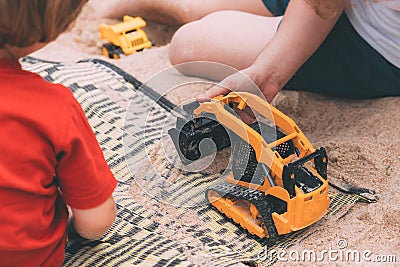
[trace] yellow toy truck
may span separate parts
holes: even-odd
[[[141,28],[146,27],[146,22],[142,18],[138,17],[124,16],[123,18],[123,22],[114,25],[100,24],[100,37],[110,42],[110,43],[104,45],[102,49],[103,55],[110,58],[119,59],[121,56],[121,54],[129,55],[134,53],[134,52],[143,50],[144,48],[148,48],[152,47],[152,42],[148,38],[146,33]]]
[[[224,182],[207,189],[206,198],[211,205],[253,234],[261,238],[274,238],[278,236],[302,229],[313,224],[324,216],[328,212],[329,204],[327,170],[328,159],[324,148],[315,149],[299,128],[295,122],[274,107],[253,94],[241,92],[231,93],[226,96],[215,97],[211,102],[198,103],[194,102],[183,107],[192,117],[178,119],[176,128],[169,129],[169,133],[173,140],[183,163],[189,164],[208,154],[208,150],[199,151],[200,142],[205,139],[212,139],[218,150],[231,146],[232,152],[231,171]],[[248,106],[257,116],[257,121],[248,125],[242,121],[232,107],[242,111]]]

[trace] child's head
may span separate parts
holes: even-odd
[[[62,32],[66,31],[75,20],[80,12],[83,6],[88,0],[0,0],[0,49],[6,46],[19,47],[27,47],[39,43],[47,43],[55,40]]]

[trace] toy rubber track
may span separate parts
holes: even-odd
[[[274,238],[278,237],[278,233],[272,217],[273,210],[264,192],[255,190],[241,186],[225,182],[224,182],[209,188],[206,192],[206,199],[209,192],[212,191],[217,192],[220,197],[234,197],[243,200],[245,200],[255,205],[255,206],[260,213],[263,221],[268,231],[269,238]]]

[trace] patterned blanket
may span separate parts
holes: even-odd
[[[331,203],[329,214],[320,222],[304,230],[284,236],[274,242],[252,236],[204,202],[204,192],[207,187],[220,181],[220,174],[184,171],[176,170],[177,158],[165,156],[162,152],[170,148],[162,146],[166,131],[174,122],[166,108],[156,104],[152,98],[129,79],[129,75],[112,65],[95,60],[72,63],[49,62],[27,57],[21,61],[23,68],[38,73],[49,81],[63,84],[71,90],[83,109],[94,131],[108,163],[118,182],[114,195],[118,209],[116,221],[110,230],[100,239],[93,241],[74,239],[68,241],[64,266],[240,266],[244,264],[252,266],[271,266],[277,259],[272,249],[287,248],[331,221],[354,205],[359,200],[359,196],[331,193]]]

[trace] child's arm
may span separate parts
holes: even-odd
[[[269,102],[273,99],[278,92],[290,79],[300,67],[316,50],[322,43],[335,24],[341,13],[339,12],[330,18],[321,18],[305,0],[291,0],[278,31],[269,43],[265,47],[250,67],[243,70],[242,72],[255,82]],[[232,75],[223,80],[218,86],[213,87],[203,95],[198,97],[198,100],[206,100],[221,94],[225,94],[230,91],[243,91],[247,88],[239,88],[243,81],[243,75]]]
[[[59,143],[56,147],[57,154],[59,159],[57,164],[56,173],[57,180],[60,188],[60,194],[70,209],[70,223],[72,223],[77,233],[82,237],[88,239],[94,239],[99,237],[107,231],[111,226],[116,216],[116,206],[112,194],[117,184],[117,182],[106,161],[100,146],[91,128],[81,107],[68,89],[64,88],[66,92],[64,98],[68,105],[67,112],[63,113],[66,122],[64,131],[60,131],[61,135]]]
[[[79,209],[71,208],[72,212],[72,222],[75,229],[78,234],[82,237],[88,239],[95,239],[101,236],[110,228],[114,221],[116,217],[116,205],[114,200],[112,196],[104,202],[104,203],[97,207],[90,209]]]

